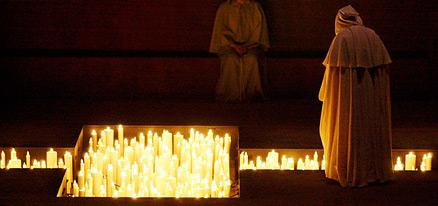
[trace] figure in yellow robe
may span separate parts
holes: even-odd
[[[337,181],[343,186],[364,186],[371,182],[384,182],[390,179],[392,175],[391,150],[391,118],[389,76],[388,65],[391,60],[385,47],[378,35],[372,30],[364,26],[358,12],[352,6],[347,6],[339,10],[336,17],[335,28],[335,36],[323,64],[326,66],[324,77],[319,94],[319,98],[323,103],[320,122],[320,134],[323,146],[326,163],[325,173],[326,177]]]
[[[266,21],[264,13],[259,3],[252,0],[228,0],[220,5],[216,15],[209,52],[215,53],[220,57],[221,65],[221,70],[219,79],[216,88],[216,96],[218,100],[227,101],[240,101],[259,97],[263,97],[263,92],[260,77],[258,57],[260,53],[270,48]]]

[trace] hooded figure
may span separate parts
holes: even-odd
[[[259,70],[258,55],[270,47],[269,43],[266,20],[260,4],[252,0],[228,0],[220,5],[216,15],[212,36],[210,47],[210,52],[218,54],[221,61],[221,71],[216,90],[217,99],[224,101],[239,101],[256,97],[263,97],[263,94]]]
[[[336,180],[343,186],[363,186],[371,182],[384,182],[390,179],[392,175],[391,150],[391,125],[389,75],[387,66],[391,60],[385,47],[377,34],[372,30],[364,26],[358,12],[352,6],[347,6],[340,9],[336,17],[335,30],[336,35],[333,40],[323,64],[326,68],[318,99],[323,102],[320,123],[320,134],[323,146],[326,163],[325,173],[327,178]]]

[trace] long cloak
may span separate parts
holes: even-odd
[[[388,65],[391,60],[382,42],[374,31],[364,26],[360,24],[355,24],[339,30],[331,45],[326,58],[323,63],[326,67],[324,77],[319,94],[319,98],[323,103],[320,122],[320,134],[323,146],[326,163],[325,173],[326,177],[337,181],[343,186],[363,186],[371,182],[384,182],[390,179],[392,175],[391,150],[391,117],[389,75]]]

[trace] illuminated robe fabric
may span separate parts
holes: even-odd
[[[391,60],[382,42],[374,31],[362,25],[362,21],[358,17],[356,22],[349,24],[344,24],[344,28],[337,30],[337,34],[332,43],[326,58],[323,63],[326,67],[323,81],[320,89],[319,98],[323,103],[320,122],[320,134],[323,146],[326,163],[325,173],[327,178],[336,180],[343,186],[363,186],[371,182],[384,182],[390,179],[392,175],[391,150],[391,119],[389,73],[387,65]],[[340,10],[337,17],[336,23],[340,15]]]
[[[220,76],[217,83],[216,90],[217,99],[225,101],[238,101],[263,96],[262,86],[260,78],[258,57],[260,53],[270,47],[268,36],[267,26],[264,13],[259,3],[249,0],[241,5],[232,0],[228,0],[220,5],[216,14],[210,47],[210,52],[218,54],[221,61],[221,69]],[[240,57],[231,47],[232,44],[238,44],[248,48],[248,53]]]

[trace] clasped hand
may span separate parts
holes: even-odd
[[[249,50],[245,47],[240,45],[233,45],[232,47],[236,53],[240,56],[241,56],[245,55],[248,51]]]

